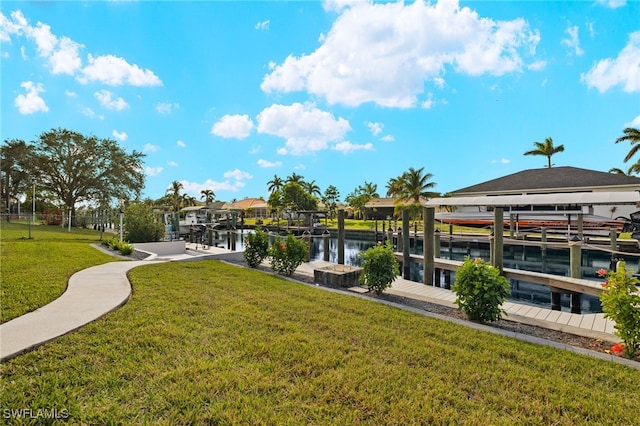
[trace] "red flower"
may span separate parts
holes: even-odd
[[[285,245],[282,243],[281,242],[279,246],[280,250],[285,250]]]
[[[607,288],[609,286],[608,282],[605,281],[602,285],[602,287]]]
[[[621,343],[617,343],[611,346],[611,350],[615,355],[619,355],[623,353],[625,349],[623,344]]]
[[[599,277],[603,277],[606,276],[607,272],[608,271],[603,268],[600,269],[596,271],[596,272]]]

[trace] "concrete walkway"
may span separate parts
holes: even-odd
[[[131,287],[126,273],[139,265],[169,261],[188,261],[215,258],[222,260],[232,257],[237,260],[241,253],[213,247],[206,250],[187,243],[183,253],[159,256],[152,254],[145,260],[116,262],[95,266],[76,273],[70,278],[67,290],[62,296],[49,304],[34,311],[0,325],[0,361],[7,360],[31,350],[40,345],[79,328],[88,323],[105,315],[126,303],[131,293]],[[507,312],[507,319],[580,335],[614,342],[619,340],[613,333],[613,322],[605,319],[602,314],[574,314],[510,302],[506,302],[503,307]],[[398,278],[386,292],[400,296],[417,299],[454,307],[455,294],[451,291]],[[322,260],[302,264],[296,272],[313,276],[314,270],[332,264]],[[362,292],[362,288],[356,287],[353,291]]]

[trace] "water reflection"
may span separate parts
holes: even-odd
[[[570,276],[569,249],[548,248],[545,253],[538,246],[507,246],[504,250],[503,264],[505,268],[517,269],[563,276]],[[537,284],[511,280],[512,291],[508,299],[547,308],[551,305],[549,287]],[[448,240],[442,240],[440,250],[440,258],[462,261],[468,256],[488,260],[490,256],[489,249],[478,241],[450,246]],[[603,251],[582,249],[581,270],[583,279],[601,280],[597,277],[596,271],[601,268],[610,269],[612,260],[611,255]],[[360,266],[362,261],[359,254],[374,246],[377,242],[373,239],[361,239],[347,238],[345,242],[345,265]],[[602,312],[599,298],[587,295],[581,295],[581,308],[583,313]],[[325,258],[323,237],[313,236],[312,240],[310,260],[321,260]],[[423,283],[423,270],[421,262],[412,262],[410,269],[410,280]],[[640,268],[640,260],[638,256],[621,255],[616,258],[627,262],[627,269],[638,272]],[[329,237],[329,262],[337,263],[338,253],[337,238]],[[236,251],[244,250],[244,239],[249,231],[245,231],[236,234]],[[423,255],[422,241],[412,242],[409,253]],[[561,301],[563,310],[569,310],[569,295],[563,295]],[[228,247],[228,236],[225,232],[222,236],[225,242],[221,246]],[[445,286],[444,279],[442,276],[441,281],[435,285]],[[453,275],[451,282],[455,279]]]

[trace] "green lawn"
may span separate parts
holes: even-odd
[[[91,243],[99,243],[100,233],[94,230],[73,228],[71,233],[65,228],[58,226],[32,226],[30,239],[27,225],[23,223],[8,222],[0,222],[0,296],[1,300],[0,323],[34,310],[54,300],[62,294],[66,288],[69,279],[75,272],[95,265],[117,260],[113,257],[103,253],[90,246]],[[106,239],[111,235],[103,234]]]
[[[640,412],[640,372],[624,366],[482,332],[352,297],[336,294],[255,271],[214,261],[145,265],[129,272],[135,293],[124,307],[81,329],[2,365],[2,410],[19,408],[67,410],[71,424],[263,424],[267,425],[442,424],[561,424],[635,424]]]

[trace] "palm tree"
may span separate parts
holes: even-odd
[[[269,192],[272,193],[281,189],[284,184],[283,180],[275,174],[273,179],[267,182]]]
[[[287,183],[295,182],[301,185],[304,183],[304,177],[293,172],[292,175],[288,176],[286,180]]]
[[[402,184],[401,177],[396,177],[394,178],[390,178],[386,186],[387,190],[387,194],[386,192],[387,197],[393,197],[400,196],[400,194],[402,190]]]
[[[214,191],[209,189],[204,189],[206,190],[201,190],[201,198],[204,198],[207,206],[211,203],[212,203],[215,197],[215,195]]]
[[[548,160],[548,164],[547,167],[550,168],[552,167],[551,160],[552,155],[560,152],[564,152],[564,146],[560,145],[556,147],[554,146],[552,137],[546,138],[544,143],[540,142],[534,142],[536,149],[525,152],[524,155],[531,155],[546,156]]]
[[[626,162],[632,158],[640,149],[640,129],[636,128],[628,127],[623,130],[623,136],[616,139],[615,143],[629,141],[632,147],[624,159],[624,162]]]
[[[303,189],[305,189],[310,195],[320,197],[321,193],[320,188],[319,186],[315,184],[315,180],[314,180],[310,182],[304,182],[302,185]]]
[[[640,160],[634,164],[629,167],[626,172],[623,170],[619,168],[611,168],[608,173],[611,173],[628,176],[632,176],[636,174],[640,173]]]
[[[364,186],[360,187],[362,193],[370,197],[371,198],[379,198],[379,195],[377,191],[377,184],[365,181]]]
[[[172,207],[176,213],[180,208],[181,196],[180,191],[185,188],[182,183],[178,181],[173,181],[169,187],[166,192],[170,196],[172,203]]]
[[[408,171],[403,173],[399,180],[400,193],[398,194],[402,201],[412,201],[412,204],[420,204],[421,198],[428,199],[438,195],[437,193],[429,190],[435,186],[435,183],[428,181],[434,176],[430,173],[423,174],[424,167],[416,170],[411,166]]]
[[[196,204],[196,198],[185,193],[185,194],[182,195],[182,202],[184,206],[195,206]]]

